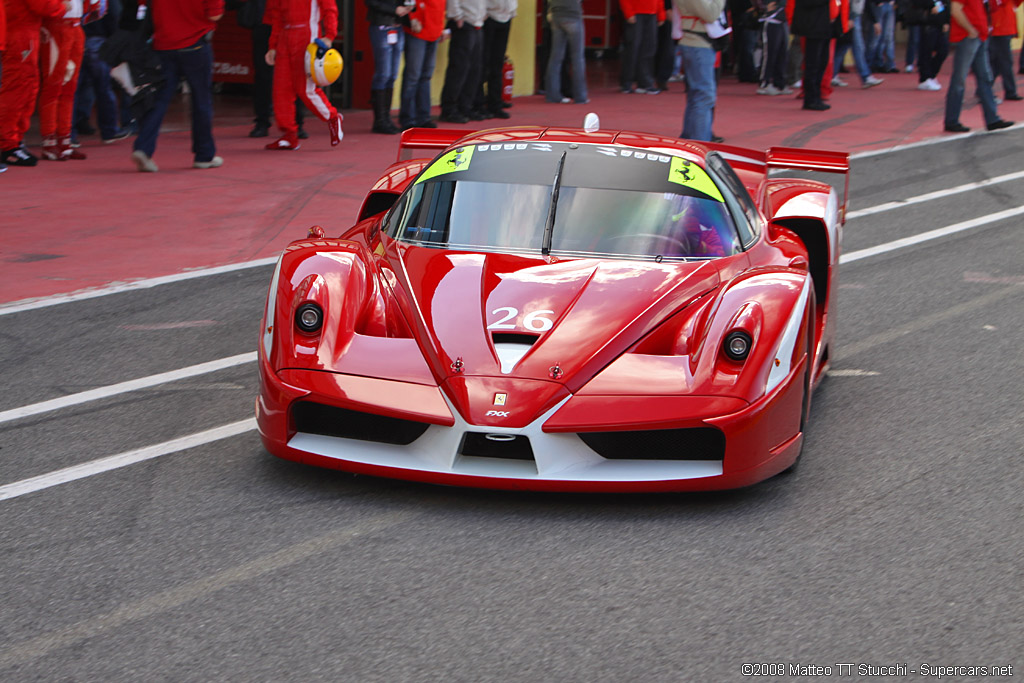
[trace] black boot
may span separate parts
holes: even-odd
[[[393,100],[393,87],[389,87],[384,90],[383,105],[384,118],[389,125],[393,127],[395,132],[397,133],[401,132],[401,128],[396,124],[395,124],[391,118],[391,107]]]
[[[395,134],[399,132],[397,128],[390,119],[388,110],[390,102],[385,103],[386,90],[371,90],[371,97],[374,114],[374,121],[371,132],[383,134]]]

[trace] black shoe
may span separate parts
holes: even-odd
[[[302,126],[299,126],[297,132],[297,137],[302,140],[309,139],[309,135]]]
[[[96,128],[92,127],[87,120],[82,120],[75,126],[76,130],[79,135],[93,135],[97,132]]]
[[[1000,119],[986,126],[988,131],[993,131],[1008,128],[1014,125],[1014,122]]]
[[[480,111],[473,111],[468,114],[468,119],[472,121],[481,121],[487,119],[487,113]]]
[[[0,154],[0,161],[12,166],[32,167],[36,166],[38,162],[38,158],[29,152],[22,146],[13,149],[3,150]]]
[[[805,102],[802,108],[806,110],[823,111],[829,110],[831,107],[827,103],[819,101],[820,102]]]
[[[956,133],[961,133],[970,131],[970,128],[965,126],[959,122],[951,124],[945,124],[943,129],[947,132]]]
[[[489,112],[489,118],[506,119],[510,119],[510,114],[501,109]]]
[[[501,106],[501,107],[505,109],[513,107],[513,103],[511,102],[502,101]]]
[[[126,138],[130,136],[130,132],[126,129],[121,129],[110,137],[104,137],[102,140],[104,144],[110,144],[115,142]]]
[[[258,138],[267,137],[269,134],[269,126],[260,124],[256,124],[252,130],[248,134],[248,138]]]
[[[415,125],[417,126],[415,127],[436,129],[437,125],[434,121],[428,120]]]
[[[1017,101],[1024,100],[1024,96],[1014,93],[1013,95],[1008,94],[1004,96],[1004,100],[1011,101]]]
[[[724,138],[720,136],[716,135],[712,133],[711,138],[711,142],[716,143],[720,143],[724,142]]]
[[[891,67],[884,70],[885,73],[899,73],[899,69],[894,67]]]
[[[467,123],[469,120],[468,118],[459,113],[450,114],[446,114],[442,113],[438,120],[443,122],[461,124]]]

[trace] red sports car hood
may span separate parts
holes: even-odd
[[[708,261],[661,263],[586,259],[560,260],[502,254],[461,253],[404,245],[399,250],[399,277],[409,297],[407,314],[419,332],[421,347],[455,404],[466,402],[493,407],[501,388],[528,387],[538,410],[586,384],[593,376],[671,314],[719,284],[718,270]],[[465,416],[478,411],[459,408]]]

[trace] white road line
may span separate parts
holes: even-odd
[[[219,371],[228,368],[256,361],[256,352],[249,352],[188,367],[103,387],[0,412],[0,424],[33,415],[53,411],[80,404],[187,378]]]
[[[985,180],[927,193],[906,199],[889,202],[872,207],[849,212],[846,219],[857,218],[883,212],[933,200],[940,199],[953,195],[994,185],[1024,178],[1024,171],[1020,171]]]
[[[35,477],[0,486],[0,501],[9,499],[133,464],[238,435],[255,429],[255,418],[249,418],[244,420],[158,444],[73,466]]]
[[[865,258],[889,252],[935,239],[959,232],[965,231],[1024,214],[1024,205],[1002,211],[905,238],[868,248],[844,254],[840,257],[840,264],[845,264]]]
[[[947,134],[915,142],[884,148],[859,152],[851,155],[851,159],[867,158],[904,150],[944,143],[963,138],[983,134],[987,135],[990,132],[983,130],[979,130],[961,134],[951,135]],[[1022,124],[1019,123],[1006,130],[1013,130],[1021,128]]]
[[[43,308],[55,305],[105,296],[124,292],[150,288],[157,286],[258,267],[276,264],[277,256],[251,261],[189,271],[170,275],[127,282],[114,283],[101,287],[50,297],[26,300],[0,305],[0,316]]]

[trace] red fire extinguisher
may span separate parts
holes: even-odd
[[[504,102],[511,103],[513,94],[514,70],[513,64],[510,58],[506,54],[502,70],[502,98]]]

